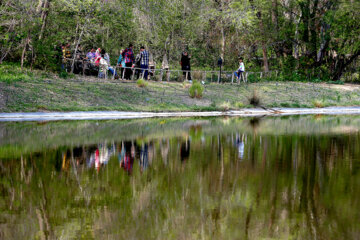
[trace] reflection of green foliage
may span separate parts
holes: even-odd
[[[249,129],[247,118],[230,118],[227,125],[223,125],[223,118],[170,118],[165,121],[162,119],[107,121],[97,122],[99,121],[77,121],[49,122],[41,124],[34,122],[4,122],[0,123],[0,132],[4,132],[4,135],[0,135],[0,158],[5,159],[9,159],[19,157],[23,154],[40,151],[49,148],[54,148],[75,143],[80,144],[94,144],[104,141],[109,142],[123,140],[132,140],[139,139],[139,136],[147,137],[143,139],[159,138],[173,136],[180,136],[188,133],[188,129],[183,128],[184,122],[191,122],[192,124],[201,126],[202,134],[214,134],[220,131],[226,133],[236,131],[240,132],[251,133],[251,129]],[[332,128],[335,120],[339,121],[348,127],[355,129],[360,129],[360,118],[356,116],[349,117],[345,116],[324,116],[321,123],[308,121],[314,116],[290,116],[292,117],[274,118],[263,118],[260,126],[257,130],[259,134],[263,135],[270,134],[331,134],[329,133],[337,134],[341,133],[342,127]],[[290,118],[291,122],[287,120]]]
[[[203,134],[202,132],[202,128],[199,124],[199,126],[194,126],[190,127],[189,134],[191,137],[193,141],[197,141],[200,140]]]
[[[260,120],[255,134],[249,127],[248,119],[230,118],[224,126],[223,119],[191,119],[187,120],[167,119],[166,124],[160,119],[127,121],[83,122],[61,122],[38,125],[31,123],[5,123],[10,132],[23,134],[0,148],[31,147],[19,141],[27,135],[40,146],[36,151],[1,162],[0,187],[2,194],[0,201],[0,218],[7,223],[0,228],[5,239],[35,239],[45,235],[58,239],[150,239],[245,239],[247,232],[250,239],[272,238],[279,239],[310,239],[315,228],[326,239],[351,239],[354,229],[359,229],[360,172],[355,167],[360,157],[360,139],[356,131],[360,123],[358,117],[311,116],[307,117],[289,116],[281,118],[265,118]],[[132,175],[128,175],[119,165],[117,157],[112,157],[107,165],[98,171],[80,164],[76,171],[71,160],[67,170],[61,170],[63,154],[73,147],[91,143],[117,142],[122,139],[135,140],[138,144],[152,140],[156,152],[147,170],[140,173],[138,159],[135,159]],[[192,139],[189,159],[183,163],[179,160],[178,146],[184,141],[179,136],[190,133]],[[236,134],[246,134],[244,159],[239,160],[234,138]],[[169,138],[168,160],[163,162],[160,145],[164,146],[163,138]],[[52,136],[37,138],[36,133],[41,135],[50,131]],[[202,134],[205,140],[201,145],[196,141]],[[74,136],[66,132],[68,140],[62,134],[67,128]],[[115,126],[126,130],[123,135]],[[146,129],[150,126],[159,128],[152,131]],[[354,132],[347,132],[353,127]],[[84,131],[83,127],[92,131]],[[29,126],[34,132],[28,131]]]

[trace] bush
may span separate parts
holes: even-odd
[[[203,95],[204,87],[198,82],[196,81],[195,80],[189,89],[189,94],[191,98],[197,97],[195,98],[201,98]]]
[[[143,79],[139,79],[137,82],[138,87],[147,87],[148,83]]]
[[[230,110],[231,106],[229,102],[225,101],[227,102],[224,102],[219,106],[222,111],[226,111]]]
[[[325,107],[325,105],[324,101],[316,99],[317,100],[315,100],[312,102],[313,106],[317,108],[321,108]]]

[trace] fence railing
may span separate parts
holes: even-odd
[[[245,72],[239,78],[235,76],[235,71],[215,71],[197,70],[193,70],[185,71],[187,70],[165,69],[157,69],[151,66],[147,69],[144,69],[136,67],[122,67],[117,65],[117,66],[112,67],[114,71],[111,77],[113,80],[117,76],[123,80],[130,75],[130,80],[134,80],[140,78],[144,78],[145,71],[148,71],[149,78],[158,81],[183,81],[187,79],[193,79],[215,83],[235,83],[239,84],[242,81],[247,83],[250,76],[255,76],[255,78],[278,77],[278,71],[258,72]],[[99,73],[100,69],[100,66],[96,66],[88,60],[85,59],[81,60],[76,60],[75,58],[75,62],[82,64],[81,71],[84,76],[86,72],[96,69]],[[65,59],[71,63],[72,63],[73,59]],[[130,71],[129,75],[127,75],[126,71]],[[106,77],[109,75],[105,74],[103,75]]]

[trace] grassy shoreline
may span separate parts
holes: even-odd
[[[189,84],[177,82],[159,82],[149,81],[145,88],[138,87],[136,82],[106,79],[100,79],[93,77],[84,77],[76,75],[65,79],[58,76],[40,71],[22,71],[19,67],[11,65],[0,65],[0,112],[69,111],[94,111],[103,110],[168,112],[191,111],[215,111],[236,110],[251,107],[248,100],[256,90],[262,106],[269,107],[289,107],[296,108],[303,107],[356,106],[360,105],[360,85],[338,85],[322,83],[287,82],[261,82],[236,85],[226,84],[206,83],[203,98],[195,99],[189,97]]]

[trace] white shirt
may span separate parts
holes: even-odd
[[[237,69],[243,72],[245,72],[245,67],[243,62],[241,62],[239,68]]]
[[[108,71],[108,66],[109,68],[107,61],[103,58],[101,56],[100,61],[100,65],[104,66]]]

